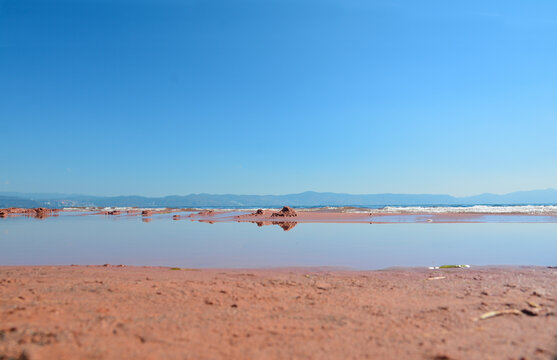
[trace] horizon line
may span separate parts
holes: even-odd
[[[224,196],[282,196],[299,195],[307,193],[344,195],[355,196],[384,195],[411,195],[434,196],[449,196],[455,198],[465,198],[477,196],[487,195],[504,196],[512,194],[524,192],[545,191],[556,191],[556,188],[548,187],[550,188],[523,190],[518,190],[506,193],[493,193],[487,192],[470,195],[458,196],[445,193],[399,193],[393,192],[371,193],[351,193],[324,191],[316,191],[310,190],[298,192],[279,194],[246,194],[224,193],[209,193],[205,192],[199,193],[192,193],[181,195],[177,194],[173,194],[158,196],[152,196],[132,194],[124,195],[125,194],[113,195],[93,195],[81,193],[38,192],[6,191],[1,191],[0,195],[7,196],[6,194],[15,194],[28,196],[35,195],[69,196],[85,196],[105,198],[122,197],[162,198],[178,196],[176,197],[185,197],[195,195]]]

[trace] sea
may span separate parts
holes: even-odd
[[[353,211],[373,211],[393,214],[393,220],[380,223],[299,223],[287,229],[279,226],[258,226],[252,223],[224,222],[199,222],[188,219],[172,220],[172,214],[189,215],[189,211],[170,214],[156,214],[151,217],[91,215],[82,209],[71,209],[56,216],[39,219],[24,216],[0,218],[0,265],[99,265],[103,264],[195,268],[266,268],[289,267],[322,267],[367,270],[394,268],[421,267],[425,268],[446,265],[495,266],[557,266],[557,205],[432,206],[422,207],[328,207],[332,210]],[[482,221],[449,223],[421,222],[412,220],[414,215],[425,212],[433,214],[456,213],[470,213],[487,215]],[[233,209],[239,213],[247,212],[252,209],[240,207]]]

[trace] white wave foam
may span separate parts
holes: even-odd
[[[468,214],[515,214],[538,215],[557,215],[557,206],[553,205],[543,205],[545,206],[531,205],[505,206],[497,206],[475,205],[477,206],[465,207],[393,207],[384,207],[386,208],[372,210],[372,212],[381,213],[406,213],[410,214],[415,213],[444,214]]]

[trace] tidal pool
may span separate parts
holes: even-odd
[[[167,217],[153,217],[153,221],[145,222],[139,217],[79,216],[64,214],[40,220],[23,217],[0,219],[0,265],[23,265],[114,264],[211,268],[259,268],[301,266],[324,266],[360,269],[379,269],[393,267],[435,266],[446,264],[494,265],[557,265],[557,223],[404,223],[382,224],[356,223],[300,223],[286,231],[278,226],[257,226],[253,223],[219,222],[213,224],[182,220],[174,221]]]

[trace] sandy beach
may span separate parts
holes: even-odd
[[[554,359],[557,352],[557,320],[556,315],[557,269],[543,267],[447,269],[398,269],[378,271],[351,271],[315,268],[240,270],[155,268],[107,265],[99,266],[0,267],[0,359],[119,359],[124,358],[157,359],[438,359]]]
[[[5,150],[0,159],[0,360],[146,360],[361,360],[557,360],[557,86],[557,1],[413,1],[314,1],[0,0],[0,143]]]

